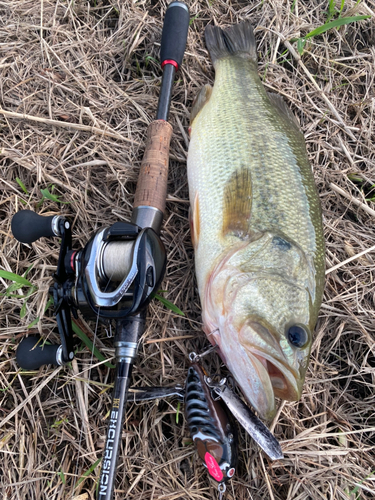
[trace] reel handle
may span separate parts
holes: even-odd
[[[42,237],[50,237],[59,236],[60,234],[58,230],[58,220],[61,216],[42,216],[30,210],[23,210],[16,213],[13,217],[11,223],[11,229],[14,236],[19,242],[30,244]]]
[[[51,364],[57,366],[62,364],[59,360],[61,352],[61,346],[57,345],[42,345],[41,338],[40,336],[30,336],[23,339],[17,348],[16,359],[19,366],[24,369],[31,370],[39,369],[41,366]]]

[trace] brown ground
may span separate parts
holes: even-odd
[[[99,466],[80,483],[83,474],[102,456],[114,371],[99,363],[82,344],[78,344],[76,362],[69,368],[21,372],[15,362],[15,347],[27,332],[39,330],[52,341],[58,340],[50,309],[34,329],[26,328],[44,310],[58,253],[58,241],[41,240],[29,247],[19,244],[10,233],[11,216],[24,206],[43,214],[63,213],[74,220],[74,244],[78,249],[92,232],[115,221],[129,219],[147,126],[154,117],[160,84],[159,45],[166,1],[5,0],[0,2],[0,70],[1,268],[22,275],[32,263],[28,278],[37,288],[27,301],[25,316],[20,320],[23,297],[1,297],[0,364],[0,499],[29,500],[94,499]],[[134,384],[144,385],[184,383],[190,350],[202,349],[208,344],[201,330],[200,306],[193,273],[193,253],[189,235],[186,169],[188,113],[196,91],[215,76],[203,40],[204,26],[210,22],[224,26],[248,18],[257,28],[259,71],[267,88],[281,92],[301,122],[322,203],[327,247],[327,283],[302,401],[283,405],[272,427],[286,454],[283,462],[271,463],[241,430],[238,472],[229,485],[226,499],[371,499],[375,497],[375,430],[374,285],[375,205],[367,199],[375,197],[374,95],[375,29],[371,19],[314,37],[307,46],[300,62],[293,39],[325,23],[328,0],[190,1],[191,24],[186,55],[174,89],[171,116],[174,133],[171,150],[169,197],[163,235],[168,252],[168,270],[163,285],[167,298],[186,313],[183,319],[155,300],[150,307],[148,325],[134,371]],[[217,498],[197,457],[182,415],[176,424],[176,402],[160,402],[128,407],[117,477],[116,499],[202,499]],[[344,1],[343,15],[374,14],[375,1]],[[113,356],[112,341],[100,327],[95,344],[107,358]],[[52,187],[65,205],[42,199],[41,189]],[[213,373],[219,365],[216,355],[211,355],[207,365]],[[80,325],[93,340],[95,324]],[[24,194],[15,177],[19,177],[29,192]],[[2,279],[3,291],[12,282]]]

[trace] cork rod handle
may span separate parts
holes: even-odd
[[[170,142],[172,134],[172,126],[167,122],[163,120],[154,120],[148,127],[147,133],[146,146],[142,162],[135,195],[134,208],[142,206],[147,206],[156,208],[164,213],[166,200],[168,175],[169,151]]]

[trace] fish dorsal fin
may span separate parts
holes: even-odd
[[[298,132],[302,134],[299,122],[283,98],[283,97],[275,93],[267,92],[268,96],[270,100],[278,109],[283,117],[289,121],[295,128]]]
[[[251,173],[248,168],[242,167],[234,172],[224,188],[223,230],[222,231],[223,236],[232,234],[242,239],[246,237],[249,233],[249,229],[251,213],[252,199]]]
[[[195,118],[209,100],[212,93],[212,89],[211,85],[207,84],[206,83],[200,90],[196,96],[193,103],[190,116],[190,124],[191,126]]]

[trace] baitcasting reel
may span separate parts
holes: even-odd
[[[54,303],[54,309],[61,341],[61,346],[34,347],[41,338],[30,337],[23,339],[17,350],[17,362],[24,369],[36,369],[45,364],[63,365],[74,358],[71,312],[76,319],[78,309],[85,318],[96,319],[108,324],[113,320],[119,320],[135,314],[147,305],[158,288],[163,277],[166,265],[166,254],[164,246],[156,232],[151,227],[141,228],[135,224],[126,222],[118,222],[109,227],[101,229],[92,237],[83,249],[76,251],[72,249],[71,225],[63,216],[41,216],[29,210],[23,210],[14,215],[11,226],[14,237],[22,243],[31,243],[42,237],[61,237],[61,244],[57,270],[54,276],[55,283],[50,289]]]

